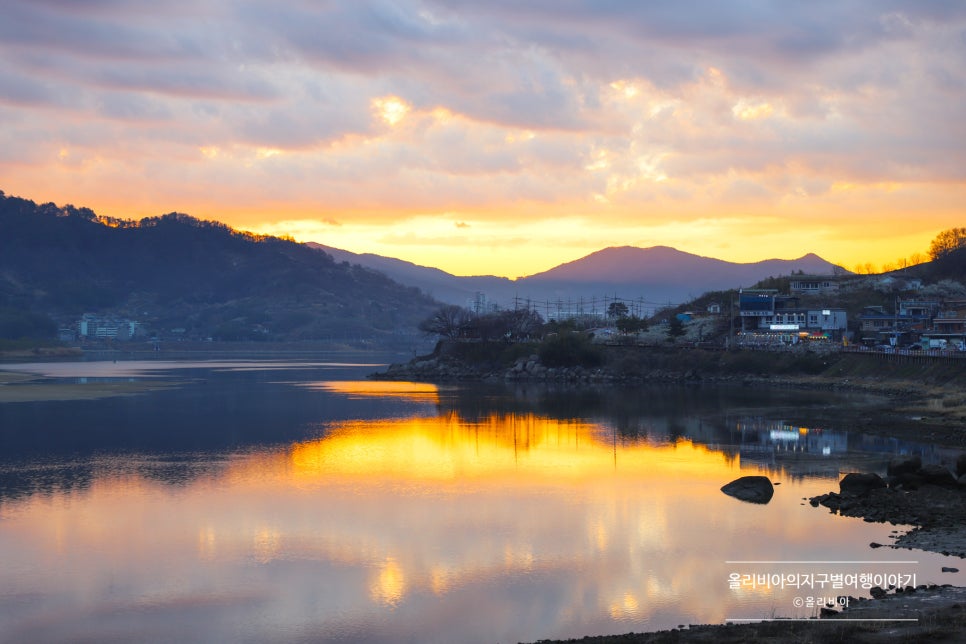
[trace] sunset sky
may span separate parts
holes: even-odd
[[[926,251],[936,233],[966,221],[966,2],[763,1],[389,0],[4,0],[0,6],[0,190],[23,198],[89,207],[102,215],[131,219],[177,211],[247,230],[400,258],[459,274],[528,275],[611,245],[666,246],[739,263],[814,253],[851,269],[867,261],[879,266]]]

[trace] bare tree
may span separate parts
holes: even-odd
[[[419,323],[419,329],[423,332],[429,334],[435,334],[440,336],[454,339],[460,337],[473,317],[471,311],[456,305],[449,305],[441,308],[429,318]]]

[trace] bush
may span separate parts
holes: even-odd
[[[593,344],[591,340],[586,334],[570,331],[566,331],[546,337],[540,344],[538,348],[538,354],[542,363],[548,367],[572,367],[576,366],[589,367],[595,367],[603,364],[604,356],[599,346]]]

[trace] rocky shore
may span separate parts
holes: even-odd
[[[682,625],[675,629],[645,633],[631,633],[609,636],[597,636],[566,640],[541,640],[540,644],[563,642],[590,644],[637,644],[720,643],[783,644],[791,641],[800,644],[817,644],[827,642],[881,643],[886,642],[963,642],[966,631],[966,588],[933,585],[893,591],[873,599],[853,599],[848,609],[816,619],[797,621],[777,619],[755,623],[716,625]]]
[[[868,521],[917,526],[912,531],[898,536],[891,547],[927,550],[966,559],[966,454],[958,459],[954,472],[937,465],[923,466],[918,457],[895,460],[889,464],[886,480],[873,473],[850,473],[840,481],[840,490],[815,497],[809,500],[813,507],[822,506],[839,515],[863,518]],[[888,545],[873,543],[871,547],[876,548]]]
[[[743,642],[766,644],[793,641],[807,644],[832,641],[868,643],[895,642],[963,642],[966,631],[966,588],[934,584],[895,588],[872,587],[869,598],[848,597],[847,607],[841,610],[823,609],[820,618],[803,620],[776,619],[753,623],[713,625],[683,625],[671,630],[584,638],[558,641],[604,644],[736,643]],[[871,548],[888,547],[927,550],[966,558],[966,456],[957,463],[955,473],[940,467],[922,466],[918,458],[900,459],[890,464],[887,479],[865,473],[848,474],[840,482],[839,492],[832,492],[808,499],[814,507],[823,506],[836,513],[872,521],[917,526],[914,530],[897,538],[894,544],[870,543]],[[542,640],[540,644],[552,644],[552,640]]]

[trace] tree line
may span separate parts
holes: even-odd
[[[539,313],[531,309],[523,308],[477,313],[467,308],[456,305],[445,305],[419,324],[419,329],[424,333],[450,339],[478,340],[482,341],[505,340],[509,342],[531,341],[555,332],[584,330],[600,323],[600,318],[595,316],[584,316],[588,319],[575,318],[545,321]],[[650,327],[646,319],[630,314],[629,308],[625,303],[617,301],[610,304],[606,315],[622,335],[645,331]]]

